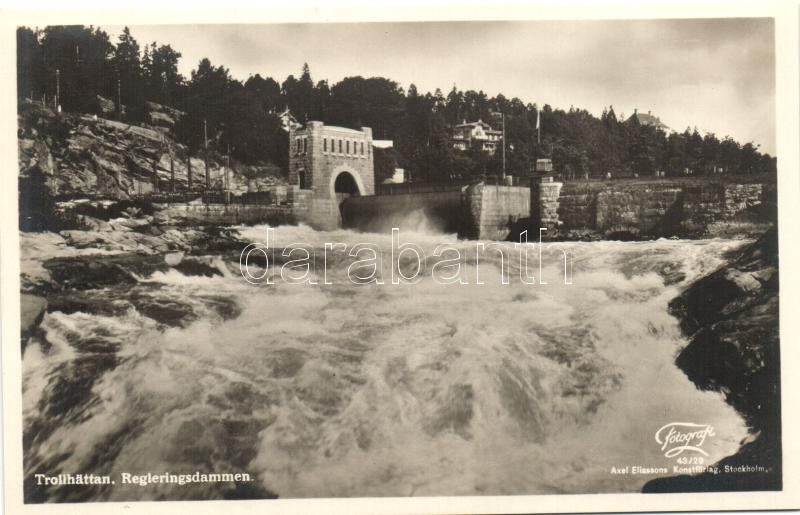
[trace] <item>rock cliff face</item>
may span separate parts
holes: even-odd
[[[677,357],[676,363],[699,388],[723,392],[728,402],[743,415],[751,430],[751,437],[743,443],[738,453],[721,461],[718,466],[763,466],[767,471],[745,472],[717,475],[706,473],[693,476],[682,476],[653,480],[644,487],[646,492],[747,490],[778,490],[782,486],[779,333],[779,287],[777,230],[773,228],[731,260],[728,265],[694,283],[670,304],[670,311],[680,319],[682,331],[691,337],[689,343]]]
[[[102,196],[111,198],[126,199],[132,195],[151,192],[154,188],[170,192],[173,170],[176,190],[181,191],[188,187],[188,166],[191,161],[193,188],[205,186],[205,165],[202,156],[189,156],[187,148],[173,139],[169,129],[179,112],[166,108],[151,111],[151,124],[139,126],[94,116],[65,113],[58,115],[50,109],[35,103],[19,103],[18,114],[18,141],[21,193],[30,198],[37,195],[27,194],[27,189],[36,188],[51,196]],[[259,173],[258,167],[235,165],[229,176],[229,188],[235,191],[244,191],[283,182],[279,177]],[[212,151],[209,156],[210,185],[214,188],[221,188],[224,175],[224,158]],[[251,177],[265,175],[255,180]]]

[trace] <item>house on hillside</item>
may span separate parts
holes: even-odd
[[[285,132],[290,132],[301,128],[302,126],[291,113],[287,107],[284,111],[278,114],[278,116],[281,122],[282,128]]]
[[[466,122],[450,127],[450,143],[452,147],[462,150],[466,150],[475,146],[483,151],[493,155],[502,141],[502,131],[492,129],[489,124],[479,119],[477,122]]]
[[[639,124],[644,125],[654,126],[656,129],[660,129],[666,132],[670,132],[671,129],[649,110],[646,114],[638,112],[638,109],[634,109],[634,113],[629,119],[629,120],[635,116],[638,120]]]

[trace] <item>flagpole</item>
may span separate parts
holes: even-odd
[[[505,147],[506,149],[505,140],[505,122],[504,113],[502,113],[502,157],[503,161],[502,170],[502,177],[505,181],[506,175],[506,156]]]

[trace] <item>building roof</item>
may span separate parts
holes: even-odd
[[[296,129],[302,126],[299,124],[288,108],[282,112],[277,115],[281,121],[282,125],[282,129],[288,133],[291,129]]]
[[[337,126],[330,125],[326,125],[319,121],[309,121],[305,127],[301,125],[297,130],[301,131],[306,129],[310,123],[319,123],[323,129],[328,130],[350,134],[364,136],[365,133],[361,130],[357,130],[349,128]]]
[[[645,125],[650,125],[666,130],[671,129],[665,124],[656,116],[649,111],[646,113],[641,113],[635,110],[634,114],[630,117],[636,116],[640,124]]]
[[[468,122],[464,121],[463,123],[452,126],[455,128],[470,127],[474,127],[479,125],[483,127],[486,131],[494,131],[489,124],[479,119],[478,121],[474,122]],[[494,132],[500,132],[499,130]]]
[[[372,146],[376,148],[386,149],[388,148],[392,148],[393,146],[393,140],[372,140]]]
[[[322,126],[326,129],[333,130],[340,132],[350,133],[353,134],[364,135],[363,131],[353,129],[337,126],[328,125],[324,125]]]

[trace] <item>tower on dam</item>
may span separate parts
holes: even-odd
[[[289,183],[302,191],[310,191],[312,199],[331,200],[337,205],[346,197],[355,196],[373,195],[375,191],[374,182],[374,164],[371,128],[363,127],[360,131],[342,127],[328,126],[319,121],[309,121],[304,128],[291,128],[289,135]]]

